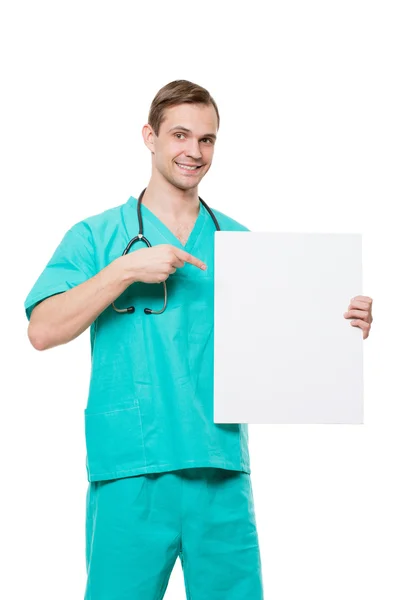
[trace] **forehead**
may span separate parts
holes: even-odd
[[[160,128],[164,132],[175,126],[180,125],[200,135],[204,133],[217,133],[217,124],[218,124],[216,111],[212,105],[196,104],[183,103],[183,104],[165,109],[163,121]]]

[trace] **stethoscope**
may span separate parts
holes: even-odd
[[[147,188],[145,188],[141,193],[138,199],[137,207],[137,211],[139,227],[139,231],[138,235],[131,239],[123,252],[122,256],[126,255],[129,251],[133,244],[139,241],[146,243],[148,247],[152,247],[149,241],[143,234],[143,223],[141,209],[141,204],[143,196]],[[161,314],[165,311],[167,304],[167,293],[166,282],[163,280],[164,292],[164,305],[162,309],[158,311],[155,311],[149,308],[144,309],[144,314]],[[203,200],[199,197],[199,199],[210,215],[218,232],[220,230],[220,226],[213,212]],[[135,312],[135,307],[131,306],[123,309],[116,308],[114,301],[112,305],[115,311],[119,313],[131,313]]]

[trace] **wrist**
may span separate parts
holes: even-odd
[[[122,283],[126,284],[127,286],[137,281],[138,281],[138,275],[133,265],[132,264],[132,260],[126,260],[127,256],[123,255],[114,260],[112,264],[117,272],[118,276]]]

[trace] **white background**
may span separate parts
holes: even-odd
[[[148,184],[151,158],[140,134],[153,98],[160,87],[175,79],[188,79],[206,87],[217,102],[222,117],[213,165],[198,190],[207,203],[255,230],[363,233],[364,293],[374,299],[374,321],[370,337],[364,342],[365,424],[358,426],[253,425],[249,427],[253,485],[266,599],[351,600],[362,598],[398,600],[400,593],[399,381],[399,238],[398,234],[400,107],[399,78],[399,18],[397,2],[344,1],[206,2],[196,3],[149,3],[147,8],[134,2],[4,2],[0,13],[1,99],[1,207],[2,290],[1,449],[1,540],[3,560],[0,596],[9,600],[36,597],[46,600],[82,599],[85,582],[84,531],[86,480],[83,413],[89,380],[90,358],[88,331],[70,344],[40,353],[29,345],[23,301],[68,227],[84,218],[125,202]],[[180,562],[176,563],[165,599],[185,599]],[[289,319],[301,319],[294,296]]]

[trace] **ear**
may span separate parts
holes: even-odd
[[[154,153],[154,137],[156,137],[154,131],[150,125],[149,124],[145,124],[142,129],[142,134],[144,142],[148,149],[153,153]]]

